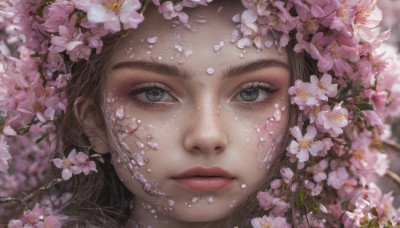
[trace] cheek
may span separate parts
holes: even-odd
[[[136,193],[140,188],[150,195],[166,195],[162,191],[157,180],[153,175],[154,171],[150,164],[152,159],[159,149],[159,143],[153,135],[157,131],[154,125],[150,124],[143,120],[142,116],[135,115],[132,105],[124,103],[123,99],[113,96],[110,93],[105,100],[108,102],[102,106],[108,133],[108,139],[111,149],[114,166],[120,178],[131,191]]]
[[[257,144],[257,164],[259,169],[265,168],[268,170],[271,166],[278,154],[283,151],[282,144],[288,129],[289,115],[288,111],[286,109],[286,104],[284,103],[280,104],[275,104],[273,114],[256,123],[254,128],[255,128]]]

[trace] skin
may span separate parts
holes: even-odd
[[[217,14],[218,3],[205,8],[197,8],[190,11],[190,23],[197,32],[192,32],[182,26],[172,29],[172,21],[167,21],[153,9],[148,9],[145,22],[117,45],[112,55],[106,80],[102,107],[106,126],[106,141],[111,149],[114,167],[121,180],[135,196],[134,209],[130,219],[144,227],[217,227],[232,215],[233,211],[242,203],[262,184],[266,177],[268,168],[278,150],[279,137],[287,133],[288,113],[281,108],[289,105],[288,89],[290,76],[286,67],[287,61],[285,53],[279,54],[275,48],[266,49],[259,52],[253,47],[248,49],[240,49],[230,43],[231,34],[235,26],[231,19],[237,13],[243,11],[240,5],[228,3],[221,12]],[[172,177],[194,167],[219,167],[227,171],[234,177],[229,186],[223,189],[208,191],[199,190],[195,191],[181,186]],[[161,87],[161,91],[165,90],[160,101],[148,100],[152,93],[142,88]],[[157,35],[158,40],[151,49],[147,46],[146,39]],[[219,53],[214,52],[213,46],[221,41],[225,43]],[[247,99],[246,91],[253,94],[259,92],[255,100]],[[278,109],[281,114],[280,121],[271,121]],[[160,68],[160,64],[179,70],[170,72]],[[252,65],[257,68],[238,71],[241,67]],[[196,23],[194,19],[207,19],[206,23]],[[184,48],[180,53],[176,47],[178,43]],[[213,75],[207,73],[207,68],[213,68]],[[187,50],[192,51],[190,56],[184,56]],[[144,67],[143,63],[153,63],[148,67]],[[265,63],[273,61],[268,67]],[[130,222],[126,226],[134,224]]]

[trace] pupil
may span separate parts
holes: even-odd
[[[159,88],[150,88],[146,90],[145,94],[147,99],[152,102],[160,102],[164,95],[164,90]]]
[[[244,101],[249,102],[255,101],[258,98],[259,94],[259,89],[257,88],[246,88],[240,92],[240,96]]]

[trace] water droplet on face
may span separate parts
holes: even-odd
[[[151,210],[150,211],[151,214],[155,214],[156,212],[157,211],[153,209]]]
[[[143,149],[144,148],[144,144],[141,142],[136,142],[136,144],[138,148]]]
[[[211,76],[212,75],[213,75],[215,71],[214,70],[212,67],[208,67],[210,68],[207,68],[206,73],[207,71],[207,74]]]
[[[155,150],[158,150],[159,148],[159,146],[157,142],[153,139],[149,140],[147,143],[147,147],[148,145],[151,149]]]
[[[168,204],[171,208],[173,206],[175,202],[172,200],[168,200]]]
[[[240,187],[242,189],[244,189],[248,186],[246,184],[242,184]]]
[[[191,205],[190,204],[186,202],[185,205],[189,208],[190,208],[193,206]]]
[[[284,104],[281,108],[281,111],[285,111],[286,110],[286,106]]]
[[[235,206],[236,202],[236,200],[233,200],[229,205],[230,208],[233,208]]]
[[[224,41],[220,41],[219,44],[215,44],[214,47],[214,52],[218,53],[218,55],[220,51],[224,45]]]
[[[124,109],[122,104],[120,108],[116,110],[116,117],[120,120],[124,118]]]
[[[209,203],[213,203],[214,201],[214,200],[213,196],[209,196],[211,197],[208,197],[207,202]]]
[[[183,48],[181,44],[177,44],[173,46],[175,47],[174,48],[180,53],[183,51]]]
[[[158,39],[158,37],[156,36],[149,36],[147,39],[147,43],[149,44],[153,44],[157,43]]]
[[[185,57],[188,58],[192,55],[193,51],[191,50],[186,50],[184,53]]]
[[[194,203],[198,202],[198,198],[197,197],[193,197],[195,198],[192,198],[192,202]]]
[[[152,170],[149,168],[148,168],[145,170],[149,173],[151,173]]]
[[[277,109],[276,109],[274,113],[274,117],[276,121],[280,121],[281,119],[281,110]]]

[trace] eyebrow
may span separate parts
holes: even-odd
[[[182,79],[183,79],[187,78],[188,74],[182,69],[181,69],[174,65],[170,65],[162,63],[157,62],[143,61],[127,61],[125,62],[120,62],[112,66],[111,70],[115,70],[117,69],[124,68],[139,69],[165,75],[176,77]]]
[[[123,62],[120,62],[112,66],[111,70],[115,70],[117,69],[124,68],[139,69],[156,73],[169,76],[176,77],[180,79],[184,79],[188,78],[188,74],[185,70],[181,69],[176,66],[157,62],[145,61],[127,61]],[[289,70],[289,68],[287,64],[281,61],[273,59],[263,59],[244,64],[231,67],[226,70],[223,75],[223,79],[233,77],[260,70],[264,68],[271,67],[280,67]]]
[[[273,59],[262,59],[260,60],[259,60],[241,65],[235,66],[230,68],[225,71],[223,78],[229,78],[242,75],[248,73],[263,69],[263,68],[274,67],[280,67],[289,70],[289,65],[281,61]]]

